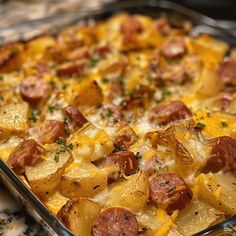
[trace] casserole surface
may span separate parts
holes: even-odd
[[[103,217],[109,214],[128,215],[130,227],[117,217],[117,225],[121,224],[128,234],[163,235],[170,233],[191,235],[235,213],[235,176],[235,118],[234,114],[235,56],[233,50],[229,60],[223,61],[229,45],[208,35],[193,37],[188,33],[191,29],[191,22],[183,22],[179,25],[171,25],[164,19],[154,19],[141,15],[130,15],[123,13],[96,24],[68,29],[60,33],[56,37],[46,36],[39,37],[28,42],[4,46],[1,50],[1,88],[2,92],[1,107],[1,156],[50,210],[54,214],[58,216],[72,232],[87,235],[92,231],[95,236],[102,230],[109,230],[114,221],[107,225]],[[70,212],[76,212],[76,217],[72,216]]]

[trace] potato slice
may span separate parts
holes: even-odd
[[[74,94],[72,103],[78,105],[89,105],[91,106],[101,104],[103,100],[103,94],[101,89],[98,84],[95,80],[92,80],[88,79],[90,80],[85,80],[82,82],[73,86],[71,93],[72,95]]]
[[[219,63],[223,58],[227,51],[229,47],[227,43],[224,42],[217,39],[213,38],[208,35],[203,35],[196,38],[190,39],[190,45],[189,43],[190,49],[190,51],[194,54],[196,54],[200,56],[200,57],[206,65],[208,65],[212,63]]]
[[[35,57],[40,55],[41,54],[48,48],[51,46],[55,45],[55,39],[53,37],[49,36],[42,36],[31,40],[31,41],[28,42],[27,47],[27,55],[31,57]]]
[[[62,208],[58,214],[59,219],[65,224],[65,226],[69,228],[75,236],[90,236],[91,234],[92,225],[101,210],[99,204],[87,199],[81,199],[79,200],[69,200]]]
[[[205,202],[201,200],[194,199],[185,209],[180,212],[175,222],[178,228],[179,232],[186,236],[190,236],[208,227],[212,224],[215,223],[221,219],[222,220],[223,213],[214,208]]]
[[[113,148],[113,143],[109,136],[106,133],[106,132],[97,128],[93,125],[90,123],[86,123],[80,130],[73,134],[73,135],[69,142],[73,144],[73,148],[72,152],[75,159],[79,158],[83,158],[85,160],[90,161],[94,161],[98,160],[106,155],[109,155],[112,151],[114,147]]]
[[[202,72],[197,85],[197,92],[200,96],[205,97],[209,97],[217,95],[223,87],[223,84],[222,84],[217,71],[217,68],[209,68],[205,67]]]
[[[53,213],[51,214],[57,215],[57,214],[61,209],[67,202],[69,199],[60,194],[57,190],[56,192],[49,197],[44,203],[47,208]]]
[[[15,104],[11,104],[4,106],[0,108],[0,121],[1,119],[0,126],[0,136],[3,135],[11,133],[17,134],[22,133],[26,133],[28,128],[28,120],[29,108],[27,103],[21,103]]]
[[[217,209],[227,214],[236,214],[236,180],[235,176],[231,173],[230,172],[224,173],[223,174],[219,172],[220,173],[216,173],[200,174],[198,177],[199,193],[201,198],[205,200],[208,203],[213,206]]]
[[[97,194],[107,187],[107,176],[106,172],[98,168],[94,165],[91,163],[82,162],[80,163],[73,163],[65,170],[65,174],[62,176],[62,180],[60,186],[60,191],[63,195],[68,197],[70,198],[91,197]]]
[[[149,184],[147,175],[143,172],[141,172],[131,176],[126,180],[123,182],[115,184],[108,194],[105,201],[107,206],[120,206],[125,207],[131,210],[132,211],[137,211],[143,208],[145,205],[149,196]]]
[[[54,192],[55,192],[59,185],[61,180],[61,176],[62,176],[66,167],[72,160],[72,156],[70,152],[66,151],[59,154],[59,157],[57,153],[60,151],[60,145],[54,144],[45,146],[47,151],[45,156],[44,156],[42,161],[38,163],[31,167],[26,167],[25,172],[28,181],[33,192],[37,195],[42,199],[47,197]]]

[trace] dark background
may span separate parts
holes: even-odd
[[[168,0],[174,2],[175,2],[180,4],[198,11],[202,13],[215,19],[226,20],[235,20],[236,22],[236,0]]]

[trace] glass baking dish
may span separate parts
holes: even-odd
[[[236,36],[228,30],[219,28],[216,21],[199,13],[181,6],[177,4],[166,1],[144,0],[130,0],[132,1],[116,2],[110,3],[102,6],[101,9],[92,9],[88,11],[74,11],[66,14],[49,17],[26,22],[23,23],[17,27],[13,25],[8,28],[11,33],[7,35],[7,34],[3,37],[0,33],[0,43],[7,43],[18,40],[25,41],[44,33],[54,34],[64,27],[93,20],[97,21],[106,19],[113,14],[121,11],[125,11],[131,13],[138,13],[154,17],[165,16],[171,22],[177,24],[183,21],[190,21],[194,26],[191,34],[195,35],[203,33],[207,33],[213,36],[228,42],[231,47],[236,46]],[[73,234],[54,216],[50,212],[26,186],[7,166],[0,157],[0,179],[18,200],[24,205],[26,209],[45,229],[49,235],[72,236]],[[196,234],[194,236],[207,235],[236,235],[236,215],[226,220]],[[37,31],[32,30],[37,26]],[[20,28],[22,30],[16,30]]]

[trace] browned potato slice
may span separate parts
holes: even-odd
[[[205,97],[209,97],[217,95],[223,87],[223,84],[222,84],[217,71],[217,68],[207,68],[205,67],[202,72],[199,79],[197,86],[197,92],[200,96]]]
[[[41,54],[49,47],[55,44],[55,39],[53,37],[49,36],[41,36],[43,37],[38,37],[34,39],[31,40],[27,45],[27,55],[31,57],[35,57]]]
[[[107,135],[105,131],[99,129],[90,123],[87,123],[79,130],[73,134],[70,140],[70,143],[72,143],[74,148],[73,148],[72,152],[75,159],[82,158],[85,160],[90,161],[94,161],[98,160],[111,153],[114,147],[113,148],[113,143],[109,136]]]
[[[213,206],[217,209],[227,214],[236,214],[236,180],[235,176],[231,173],[230,172],[224,173],[223,174],[219,172],[219,173],[200,174],[198,178],[199,191],[200,197],[206,201],[208,203]]]
[[[133,175],[123,182],[114,184],[114,186],[110,191],[105,201],[106,206],[120,206],[125,207],[131,210],[132,211],[137,211],[143,208],[145,205],[149,196],[149,184],[147,175],[143,172],[141,172]]]
[[[50,196],[49,197],[44,203],[49,210],[55,215],[57,215],[57,214],[60,210],[67,202],[69,199],[60,194],[57,190],[55,193]]]
[[[71,153],[67,151],[61,152],[58,157],[57,153],[60,152],[60,145],[54,144],[45,146],[47,151],[42,161],[38,163],[31,167],[26,167],[25,172],[28,181],[33,192],[41,198],[46,198],[57,189],[59,185],[61,180],[61,176],[62,176],[67,165],[71,162],[72,158]]]
[[[3,135],[11,133],[17,133],[15,134],[22,133],[26,133],[28,128],[28,120],[29,108],[27,103],[21,103],[15,104],[11,104],[4,106],[0,108],[0,121],[1,119],[0,126],[0,136],[1,134]]]
[[[65,174],[62,176],[62,180],[60,186],[60,192],[65,196],[66,196],[70,198],[91,197],[97,194],[107,187],[107,176],[106,172],[98,168],[94,165],[91,163],[82,162],[80,163],[73,163],[65,170]]]
[[[101,104],[103,100],[103,94],[101,89],[98,84],[95,80],[84,80],[84,81],[78,84],[74,85],[71,92],[74,94],[72,103],[79,105],[91,105],[89,106]]]
[[[229,47],[227,43],[211,37],[208,35],[203,35],[196,38],[190,39],[189,44],[189,48],[191,53],[199,55],[200,57],[206,65],[208,65],[212,63],[217,63],[221,61],[226,53]]]
[[[75,236],[89,236],[91,235],[91,231],[92,225],[96,218],[100,212],[100,208],[99,204],[87,199],[81,199],[79,200],[69,200],[61,209],[58,213],[58,216],[61,221],[65,224],[65,226],[69,228]]]
[[[198,172],[199,169],[205,165],[207,158],[206,152],[206,146],[199,138],[194,130],[194,122],[191,120],[185,120],[180,122],[172,124],[163,129],[160,129],[153,132],[149,132],[147,135],[153,145],[161,145],[169,147],[171,152],[175,158],[175,162],[174,171],[178,172],[180,175],[184,175],[186,176],[190,174]]]
[[[222,220],[223,214],[223,213],[219,211],[205,202],[201,200],[194,199],[185,209],[180,212],[175,222],[180,232],[181,233],[186,236],[190,236],[208,227],[212,224],[218,222],[216,221]]]

